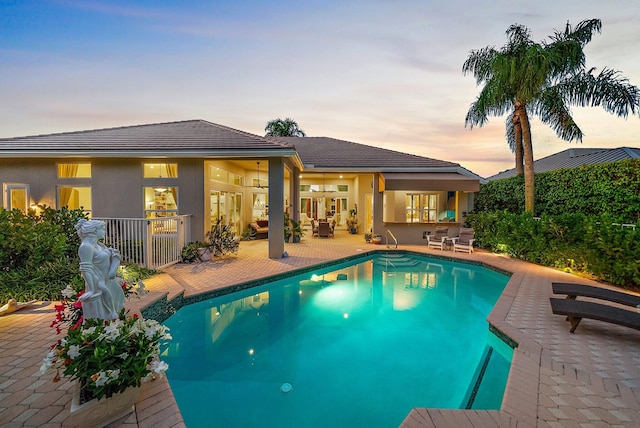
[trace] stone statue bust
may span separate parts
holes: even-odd
[[[75,227],[81,241],[78,251],[80,259],[80,271],[85,283],[85,292],[80,298],[82,305],[84,318],[98,318],[107,320],[116,319],[119,313],[124,307],[125,296],[122,287],[122,279],[115,276],[120,262],[120,253],[115,249],[107,247],[99,240],[105,237],[105,223],[101,221],[80,219]]]

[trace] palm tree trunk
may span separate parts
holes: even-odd
[[[515,171],[516,175],[520,175],[524,173],[523,156],[523,142],[522,127],[518,116],[515,113],[513,117],[515,140],[515,145],[514,149],[515,153]]]
[[[524,162],[525,196],[525,211],[530,212],[535,215],[534,206],[534,194],[535,178],[534,173],[532,139],[530,125],[525,105],[520,102],[516,102],[516,112],[521,128],[523,145],[522,143]]]

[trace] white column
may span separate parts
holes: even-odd
[[[282,158],[269,158],[268,185],[269,183],[269,199],[268,203],[269,207],[269,229],[268,233],[269,249],[269,258],[276,259],[282,258],[284,251],[284,163]]]

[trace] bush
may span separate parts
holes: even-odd
[[[636,223],[636,228],[621,227],[612,216],[606,215],[596,217],[582,214],[542,215],[538,220],[529,213],[515,214],[506,211],[470,213],[467,218],[467,223],[475,229],[476,245],[493,251],[506,253],[513,257],[539,264],[569,271],[575,271],[587,273],[599,279],[614,284],[640,290],[640,222]]]
[[[640,219],[640,158],[593,165],[584,165],[576,168],[556,170],[535,175],[535,199],[536,213],[540,215],[560,215],[564,213],[576,213],[592,216],[610,215],[619,223],[633,223]],[[524,209],[524,179],[522,175],[510,178],[492,181],[482,186],[475,199],[475,211],[488,212],[505,210],[512,213],[521,213]]]
[[[79,272],[79,260],[77,253],[80,241],[74,226],[80,218],[88,218],[82,210],[70,210],[66,207],[58,210],[45,206],[40,206],[38,212],[30,211],[26,214],[18,210],[8,211],[0,208],[0,304],[14,298],[19,301],[35,300],[52,301],[61,299],[61,291],[69,284],[85,284]],[[129,264],[121,267],[120,274],[127,280],[138,280],[150,277],[155,271]]]

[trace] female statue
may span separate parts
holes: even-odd
[[[124,307],[124,293],[122,289],[122,280],[116,276],[117,269],[120,263],[120,253],[115,249],[106,247],[100,240],[105,237],[105,223],[101,221],[80,219],[75,227],[81,240],[78,252],[80,259],[80,271],[85,283],[85,292],[80,298],[83,308],[83,316],[87,318],[116,319],[120,310]]]

